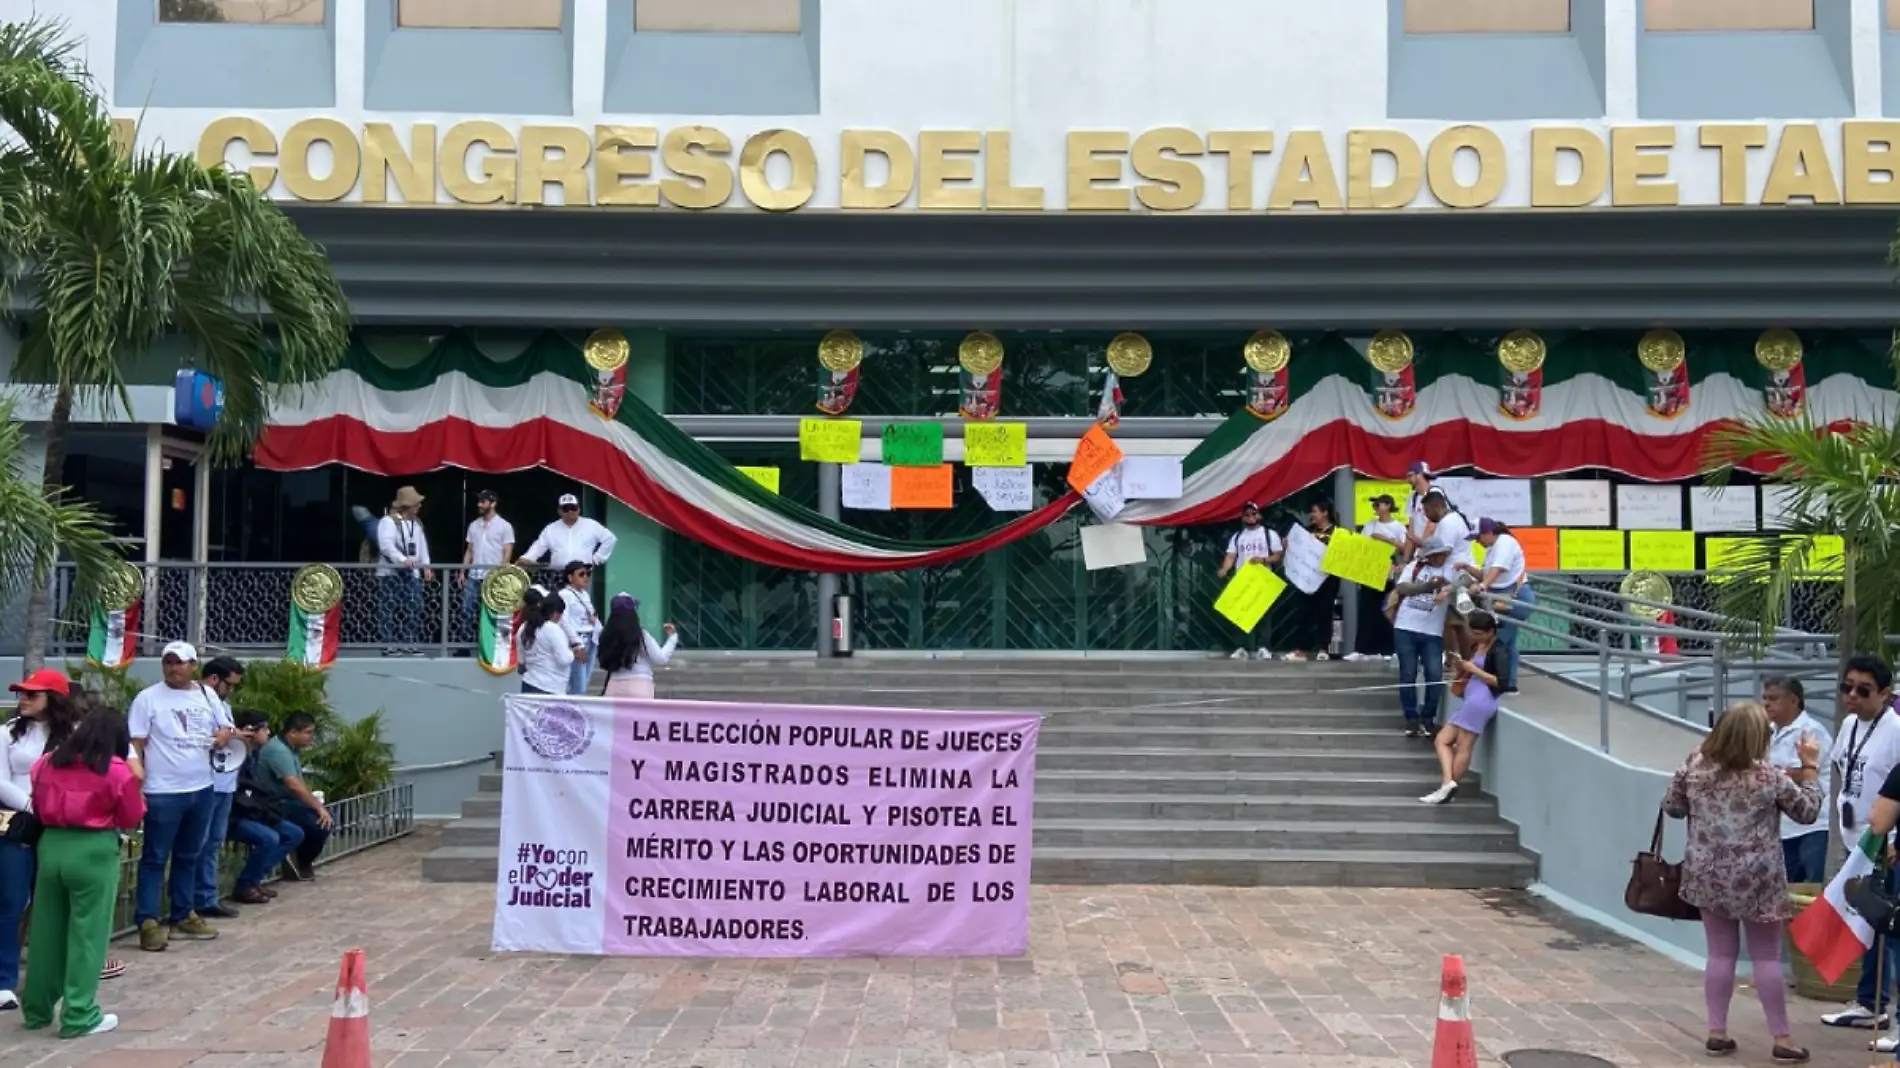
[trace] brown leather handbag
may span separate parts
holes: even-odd
[[[1682,864],[1666,862],[1661,855],[1665,813],[1659,808],[1651,844],[1648,851],[1638,853],[1633,862],[1633,870],[1625,891],[1625,906],[1633,913],[1672,920],[1695,921],[1700,919],[1699,908],[1682,900],[1680,893]]]

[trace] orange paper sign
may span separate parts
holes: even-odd
[[[890,467],[891,493],[891,508],[896,509],[950,509],[953,504],[952,468],[948,463],[934,466],[904,467]]]
[[[1559,566],[1559,544],[1558,531],[1553,528],[1521,528],[1513,527],[1511,531],[1523,550],[1527,570],[1557,570]]]
[[[1067,482],[1077,493],[1084,493],[1094,481],[1122,460],[1123,454],[1101,425],[1096,424],[1080,439],[1067,474]]]

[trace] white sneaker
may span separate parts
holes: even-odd
[[[1900,1040],[1890,1035],[1876,1039],[1870,1045],[1870,1049],[1875,1052],[1891,1054],[1900,1048]]]
[[[1304,662],[1307,658],[1304,653],[1296,650],[1283,654],[1282,660],[1288,662]]]
[[[1261,647],[1254,653],[1254,659],[1258,661],[1271,661],[1274,655],[1265,647]]]
[[[99,1035],[114,1031],[118,1026],[119,1020],[116,1014],[106,1013],[102,1017],[98,1024],[86,1034],[91,1035]]]
[[[1230,660],[1243,661],[1249,658],[1248,652],[1244,649],[1236,649],[1229,657]]]
[[[1453,782],[1445,782],[1437,789],[1419,798],[1420,803],[1435,805],[1447,803],[1455,792],[1457,783]]]
[[[1821,1015],[1821,1021],[1825,1026],[1836,1027],[1884,1029],[1887,1025],[1887,1017],[1884,1013],[1878,1016],[1871,1009],[1858,1004],[1851,1004],[1838,1011]]]
[[[1348,662],[1360,662],[1369,659],[1368,655],[1356,652],[1352,652],[1345,655],[1342,659]]]
[[[1316,653],[1314,659],[1318,661],[1329,661],[1333,658],[1330,653],[1326,651],[1321,651]]]
[[[19,1008],[19,1002],[15,993],[10,990],[0,990],[0,1011],[15,1010]]]

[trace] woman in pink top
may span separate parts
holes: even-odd
[[[146,812],[140,782],[122,758],[131,745],[126,719],[113,708],[94,707],[62,744],[34,764],[31,775],[34,810],[45,828],[38,844],[38,867],[29,932],[31,949],[21,996],[22,1023],[29,1031],[53,1024],[56,1004],[63,1000],[59,1020],[62,1039],[114,1031],[118,1017],[100,1011],[95,998],[111,929],[119,872],[119,832],[137,827]]]
[[[603,695],[610,697],[650,700],[654,697],[653,666],[665,666],[679,643],[676,628],[669,622],[663,625],[664,643],[658,642],[643,629],[638,613],[639,600],[624,592],[615,596],[610,603],[611,614],[599,645],[599,663],[608,672]]]

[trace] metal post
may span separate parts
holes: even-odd
[[[1599,674],[1598,698],[1599,710],[1599,740],[1600,750],[1607,755],[1610,751],[1610,720],[1609,716],[1610,688],[1610,649],[1607,629],[1599,628],[1597,642]]]
[[[1712,702],[1709,718],[1711,726],[1727,706],[1726,653],[1726,639],[1718,635],[1715,641],[1711,664],[1713,673],[1712,686]]]
[[[833,654],[832,621],[835,610],[834,604],[838,591],[838,576],[830,573],[819,573],[816,577],[816,616],[817,628],[815,648],[818,658],[828,658]],[[818,466],[818,511],[826,518],[834,520],[841,518],[841,465],[821,462]]]
[[[1341,655],[1355,651],[1360,601],[1356,586],[1341,581],[1339,588],[1341,601]],[[1332,497],[1344,525],[1351,529],[1356,527],[1356,501],[1354,497],[1354,475],[1350,466],[1341,466],[1334,471]]]
[[[440,607],[439,617],[440,653],[441,657],[447,659],[450,655],[451,625],[451,588],[453,584],[449,570],[436,570]],[[593,591],[589,591],[590,598]]]

